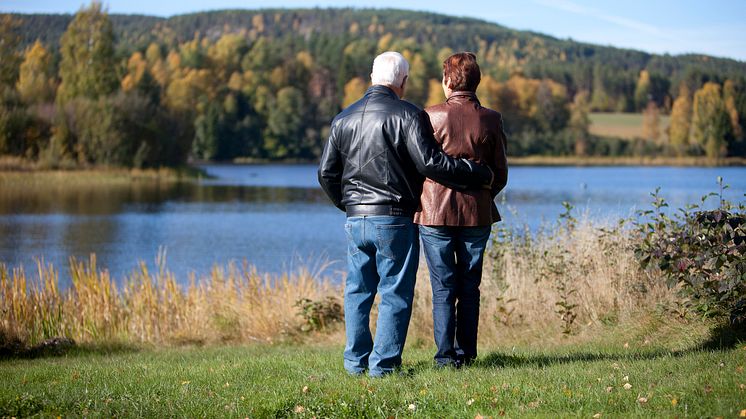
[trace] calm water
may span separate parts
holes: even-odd
[[[168,185],[137,184],[113,187],[48,188],[0,190],[0,261],[14,267],[23,265],[29,272],[40,257],[58,267],[66,266],[69,257],[87,258],[90,253],[97,253],[99,267],[107,267],[117,279],[137,268],[138,260],[152,265],[159,248],[165,248],[168,267],[184,282],[188,274],[205,275],[214,264],[224,265],[231,261],[253,263],[260,271],[279,272],[306,263],[317,263],[321,260],[342,261],[345,256],[343,224],[345,215],[331,205],[317,185],[315,165],[220,166],[203,166],[215,179],[186,184]],[[721,175],[730,186],[725,196],[733,201],[742,201],[746,192],[746,168],[683,168],[619,167],[589,168],[563,167],[517,167],[511,169],[508,188],[497,200],[505,223],[537,226],[544,222],[554,222],[562,209],[561,201],[569,201],[597,220],[632,215],[635,209],[648,208],[650,201],[649,193],[660,185],[662,194],[674,207],[699,200],[702,195],[717,189],[716,178]],[[343,262],[336,262],[327,272],[344,269]],[[64,281],[68,274],[64,270],[60,273]]]

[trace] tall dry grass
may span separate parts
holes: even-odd
[[[2,313],[0,332],[5,342],[15,340],[29,345],[53,336],[70,337],[79,342],[121,342],[161,344],[245,342],[270,342],[295,337],[301,322],[294,304],[302,298],[316,299],[339,294],[338,289],[305,268],[282,275],[261,275],[252,266],[231,264],[224,268],[215,266],[210,275],[198,279],[190,277],[185,287],[160,262],[157,272],[150,272],[144,262],[119,287],[106,270],[97,269],[94,255],[86,262],[70,261],[71,286],[63,290],[59,285],[59,275],[55,269],[40,262],[33,278],[21,269],[10,270],[0,264],[0,309]]]
[[[309,333],[302,332],[305,320],[297,303],[302,299],[321,302],[330,297],[342,303],[342,282],[319,277],[319,270],[300,269],[281,275],[260,274],[248,264],[216,267],[207,276],[179,281],[165,267],[164,257],[159,259],[156,272],[151,272],[144,263],[123,282],[114,281],[106,271],[98,268],[94,256],[86,262],[70,260],[71,287],[60,289],[56,268],[40,263],[33,274],[0,265],[0,308],[2,312],[1,332],[5,340],[14,339],[30,344],[52,336],[66,336],[81,342],[141,342],[157,344],[304,341],[342,341],[341,326]],[[495,239],[487,254],[481,292],[480,342],[499,343],[533,333],[558,337],[564,334],[577,334],[600,325],[617,324],[633,321],[639,313],[672,304],[675,298],[659,278],[651,277],[639,268],[633,249],[633,233],[621,227],[602,227],[587,221],[573,221],[542,232],[494,230]],[[426,267],[423,262],[418,277],[409,342],[427,344],[432,340],[431,291]]]

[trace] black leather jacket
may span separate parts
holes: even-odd
[[[454,189],[480,188],[490,183],[492,174],[488,167],[465,159],[451,157],[443,153],[434,139],[431,126],[426,113],[411,103],[401,100],[390,88],[380,85],[371,86],[362,98],[338,114],[332,122],[329,137],[324,149],[318,172],[319,183],[336,207],[344,211],[356,206],[394,206],[404,209],[407,214],[415,211],[419,205],[423,181],[427,177]]]

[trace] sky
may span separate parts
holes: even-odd
[[[515,29],[534,31],[563,39],[569,38],[590,43],[642,50],[647,52],[676,54],[698,53],[746,61],[746,0],[595,0],[496,0],[490,1],[418,0],[414,1],[390,0],[276,0],[270,1],[228,0],[103,0],[110,13],[142,14],[165,16],[215,9],[302,8],[323,7],[392,8],[427,11],[457,16],[475,17]],[[78,0],[0,0],[0,12],[41,13],[73,13],[88,1]]]

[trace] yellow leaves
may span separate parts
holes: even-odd
[[[746,409],[744,409],[740,411],[739,417],[746,417]]]
[[[441,81],[436,79],[429,79],[428,84],[428,97],[424,107],[432,106],[441,103],[445,100],[445,96],[442,88]]]
[[[626,390],[630,390],[632,387],[633,386],[629,383],[625,383],[623,387]]]
[[[302,389],[302,393],[305,394],[307,394],[310,390],[308,386],[304,386]]]
[[[296,405],[294,408],[294,413],[299,414],[305,412],[305,407],[301,405]]]
[[[674,407],[676,407],[678,403],[678,400],[676,398],[672,398],[674,399],[671,399],[671,405]]]
[[[646,397],[640,396],[637,398],[637,402],[641,404],[646,404],[648,402],[648,398]]]
[[[601,417],[602,416],[600,412],[595,414],[592,417],[595,419],[597,419]]]
[[[186,381],[182,381],[181,383],[182,387],[183,385],[187,385],[191,383],[190,382],[189,380],[184,380]]]
[[[476,401],[472,398],[471,398],[466,402],[467,406],[470,406]]]
[[[344,87],[344,94],[343,107],[347,107],[361,98],[365,92],[368,86],[368,83],[360,77],[355,77],[346,83]]]

